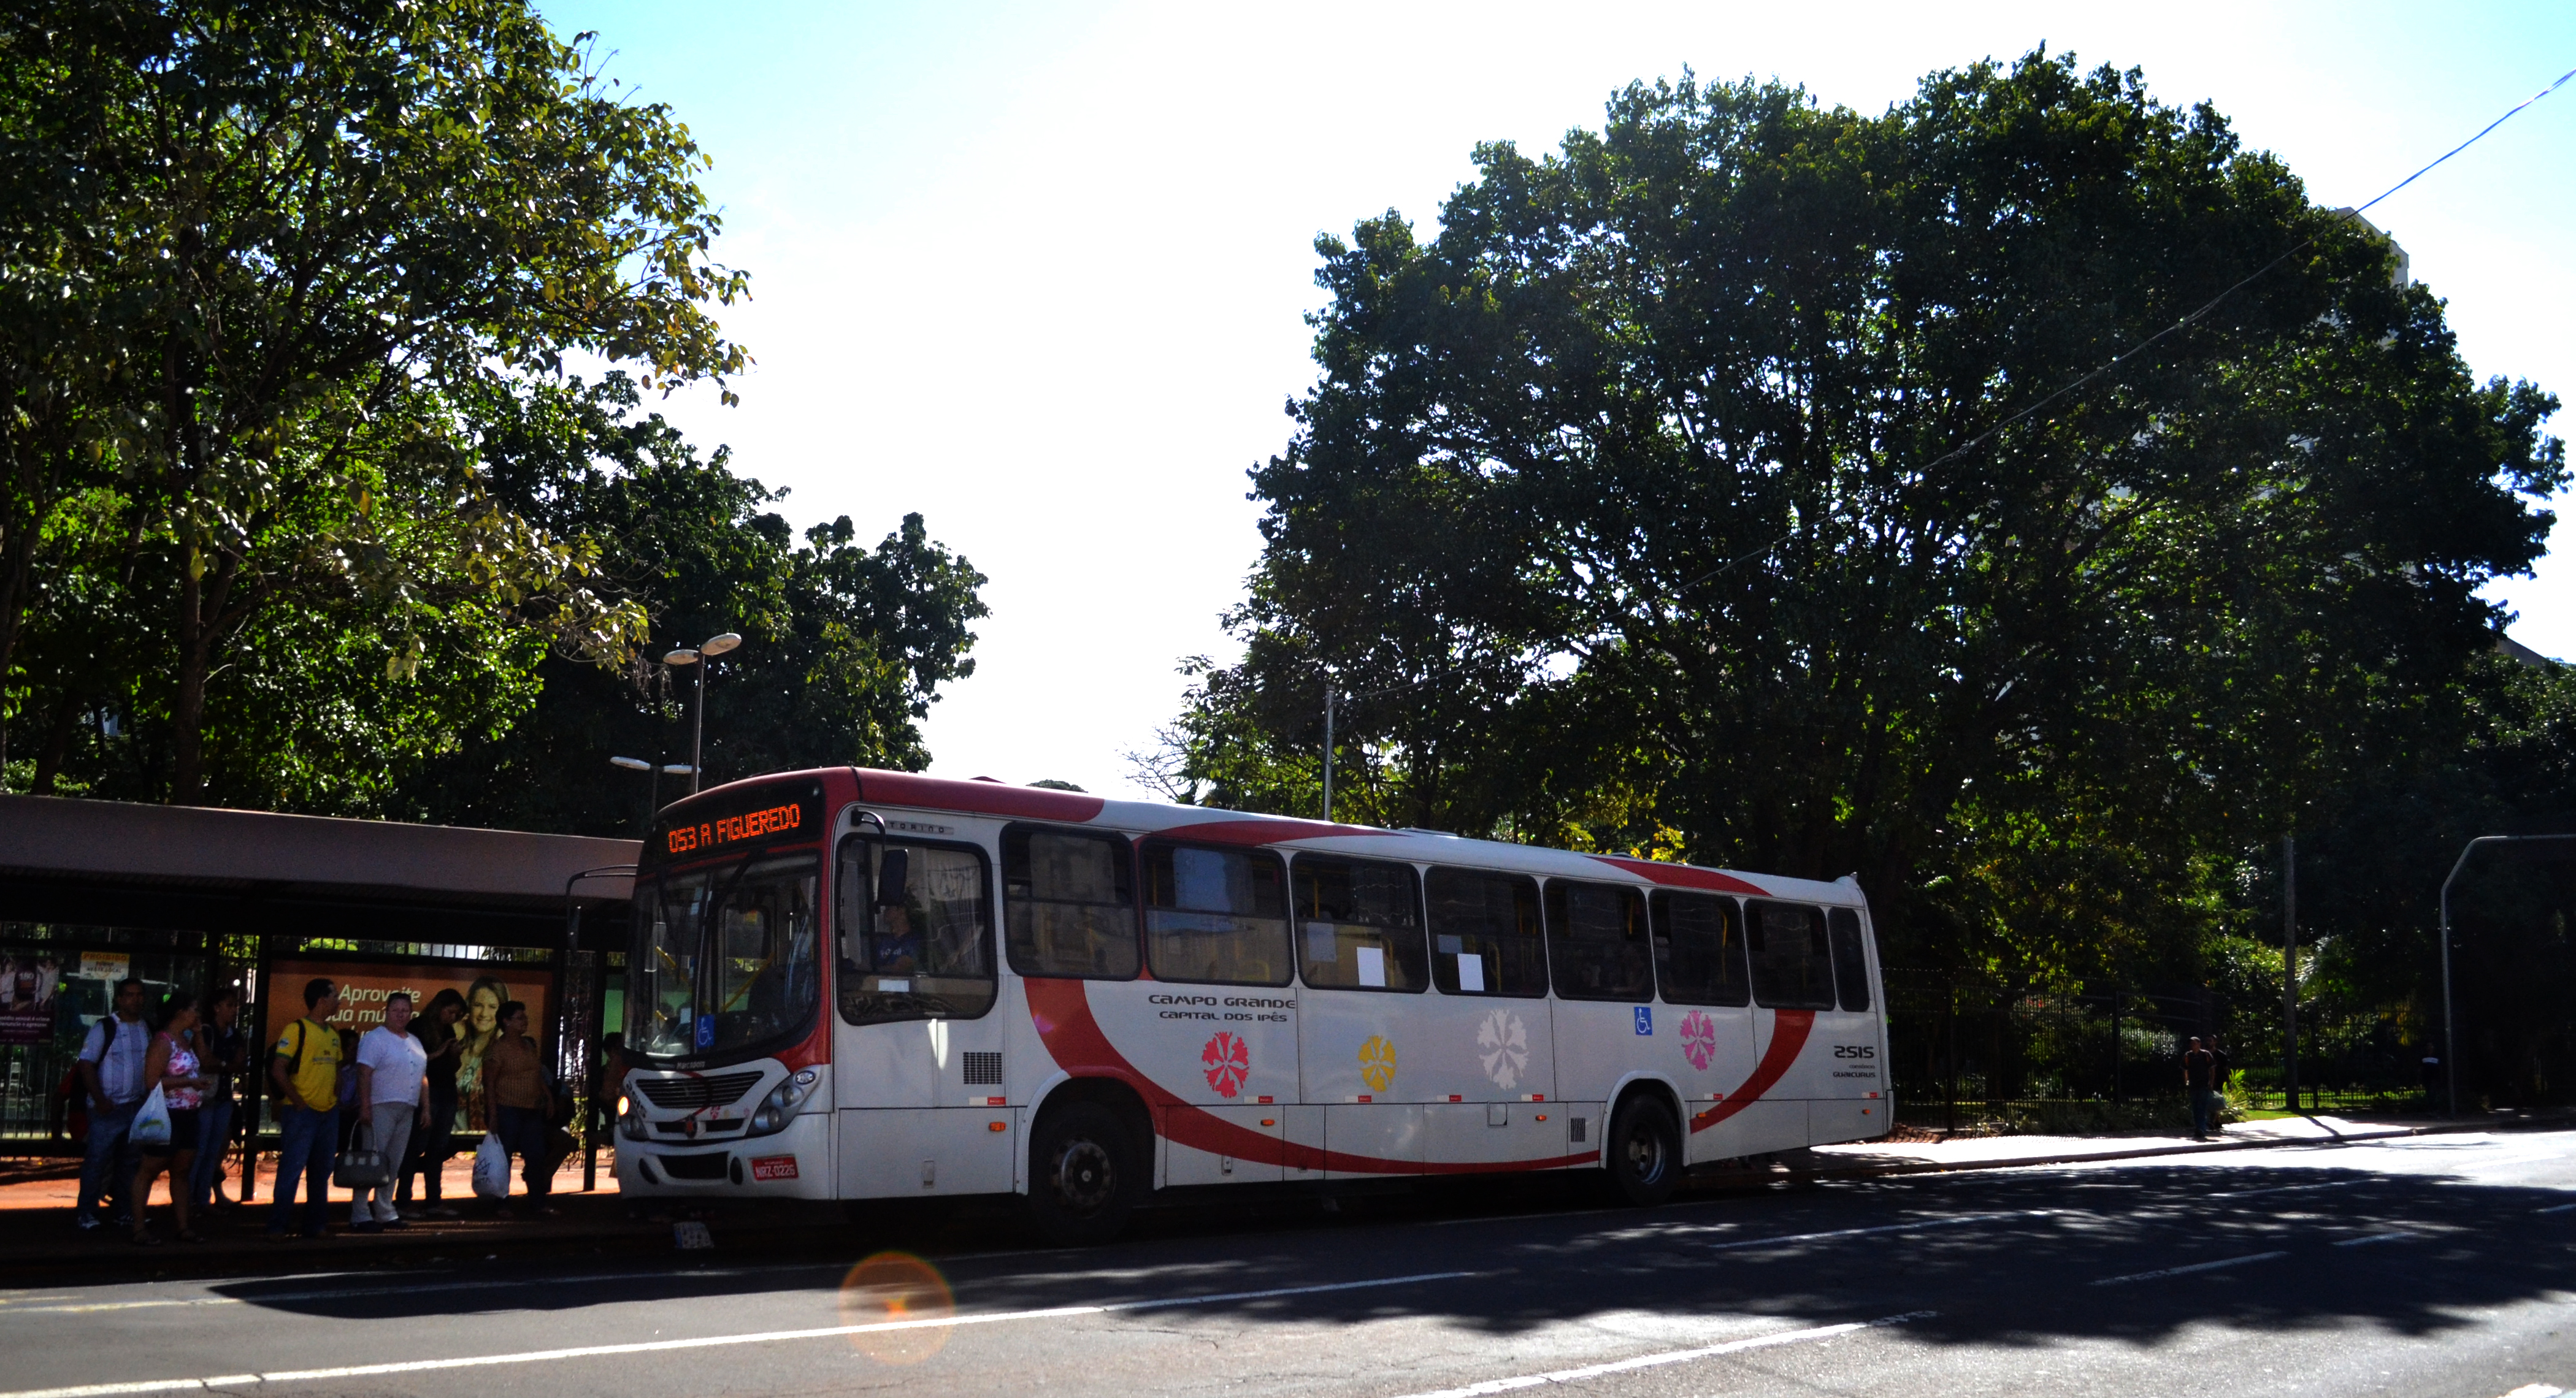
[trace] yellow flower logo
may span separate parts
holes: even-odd
[[[1360,1046],[1358,1060],[1361,1075],[1374,1092],[1384,1092],[1390,1089],[1397,1070],[1397,1053],[1394,1045],[1383,1036],[1372,1036]]]

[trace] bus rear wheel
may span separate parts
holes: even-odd
[[[1665,1203],[1675,1190],[1682,1171],[1682,1144],[1670,1110],[1652,1097],[1640,1093],[1627,1099],[1614,1116],[1604,1145],[1605,1161],[1614,1187],[1631,1206],[1652,1208]]]
[[[1125,1228],[1144,1183],[1143,1171],[1128,1130],[1113,1112],[1095,1103],[1079,1102],[1048,1112],[1033,1142],[1029,1203],[1039,1231],[1052,1241],[1069,1247],[1110,1242]]]

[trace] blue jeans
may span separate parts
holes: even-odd
[[[141,1101],[113,1105],[105,1110],[98,1110],[93,1099],[89,1121],[85,1158],[77,1198],[76,1219],[93,1220],[104,1196],[111,1196],[131,1210],[131,1184],[139,1163],[129,1132]]]
[[[2207,1088],[2192,1088],[2190,1093],[2194,1136],[2206,1136],[2212,1130],[2218,1110],[2219,1095],[2215,1090]]]
[[[213,1186],[222,1164],[237,1106],[230,1098],[209,1095],[201,1108],[198,1148],[187,1185],[192,1213],[200,1218],[209,1205]]]
[[[318,1111],[293,1105],[284,1108],[280,1126],[280,1158],[273,1190],[274,1203],[266,1231],[272,1234],[285,1234],[293,1226],[298,1176],[304,1179],[306,1196],[303,1231],[308,1236],[322,1236],[327,1230],[330,1179],[337,1160],[337,1109]]]

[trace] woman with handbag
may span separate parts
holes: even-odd
[[[359,1232],[407,1226],[394,1201],[396,1179],[416,1125],[426,1128],[428,1111],[424,1099],[427,1071],[427,1051],[410,1031],[413,1005],[410,993],[396,990],[386,1000],[384,1022],[362,1035],[358,1050],[357,1116],[367,1134],[367,1158],[359,1159],[357,1151],[345,1154],[344,1184],[353,1189],[352,1225]]]
[[[493,1117],[493,1132],[504,1152],[519,1155],[532,1209],[549,1217],[560,1212],[548,1204],[552,1172],[547,1139],[555,1107],[541,1053],[529,1032],[529,1015],[523,1002],[511,1000],[499,1008],[500,1032],[492,1041],[480,1066]],[[510,1216],[505,1202],[497,1207],[501,1217]]]
[[[171,1178],[171,1205],[177,1237],[188,1244],[206,1241],[191,1227],[189,1178],[199,1143],[200,1110],[207,1079],[200,1075],[200,1058],[189,1046],[200,1019],[194,995],[176,991],[163,1002],[159,1027],[147,1050],[145,1064],[146,1101],[157,1091],[164,1103],[169,1124],[167,1139],[143,1142],[133,1188],[133,1242],[139,1246],[158,1246],[160,1240],[149,1231],[147,1215],[153,1182],[166,1168]]]

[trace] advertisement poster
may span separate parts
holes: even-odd
[[[464,1042],[458,1077],[460,1098],[472,1102],[480,1083],[481,1059],[497,1035],[500,1005],[514,999],[527,1005],[530,1035],[544,1044],[555,972],[544,966],[482,963],[429,963],[409,965],[283,959],[268,966],[265,1044],[274,1045],[303,1011],[303,989],[313,977],[329,978],[341,989],[340,1010],[328,1023],[362,1032],[383,1024],[386,999],[396,990],[411,993],[416,1013],[424,1012],[440,990],[453,989],[465,1000],[466,1014],[456,1027]]]
[[[48,1042],[52,1036],[56,997],[63,976],[56,954],[31,952],[0,953],[0,1045],[28,1045]]]

